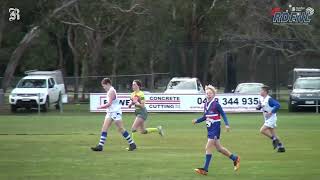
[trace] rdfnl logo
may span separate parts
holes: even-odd
[[[17,8],[9,8],[9,21],[21,20],[20,19],[20,10]]]
[[[313,8],[311,7],[295,7],[291,5],[289,5],[289,8],[284,10],[283,10],[279,7],[273,8],[272,11],[272,22],[275,24],[292,24],[297,25],[301,24],[306,25],[310,23],[315,12]]]

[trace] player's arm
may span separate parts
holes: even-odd
[[[135,106],[143,108],[144,106],[145,108],[145,101],[142,101],[141,99],[141,103],[137,102],[136,101]]]
[[[206,110],[204,105],[204,115],[201,117],[197,119],[192,120],[192,123],[195,124],[200,123],[206,120]]]
[[[262,105],[260,100],[259,99],[258,106],[257,105],[256,110],[261,110],[262,109]]]
[[[131,100],[128,106],[130,109],[132,106],[133,104],[134,106],[133,99],[131,98],[129,99]]]
[[[131,100],[129,106],[127,107],[131,108],[134,104],[134,100],[133,99],[134,95],[135,94],[131,93],[130,100]]]
[[[225,125],[227,129],[228,132],[229,128],[229,122],[227,117],[224,111],[219,103],[218,104],[217,102],[216,107],[218,111],[221,115],[223,118]]]
[[[138,101],[134,102],[135,106],[143,108],[145,107],[145,98],[143,94],[140,96],[140,102]]]
[[[206,120],[206,116],[205,115],[197,119],[192,120],[192,123],[195,124],[200,123]]]
[[[114,91],[110,91],[112,92],[108,92],[110,93],[108,101],[108,103],[100,106],[99,109],[107,108],[111,106],[112,102],[115,98],[115,92]]]
[[[277,112],[280,108],[280,103],[274,99],[273,98],[269,98],[268,103],[271,108],[272,106],[272,110],[271,113],[273,113],[273,114]]]

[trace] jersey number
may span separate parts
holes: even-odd
[[[207,121],[206,122],[207,127],[211,127],[212,123],[213,122]]]

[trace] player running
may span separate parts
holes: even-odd
[[[205,161],[203,168],[199,168],[195,169],[195,172],[202,175],[208,175],[208,170],[212,156],[212,153],[214,149],[231,159],[233,162],[235,172],[240,168],[240,157],[232,153],[220,144],[220,132],[221,128],[220,125],[221,117],[222,115],[226,128],[228,132],[230,128],[229,125],[228,120],[221,106],[214,98],[216,93],[216,89],[213,86],[209,85],[205,87],[206,95],[206,102],[204,105],[204,115],[198,119],[192,121],[193,125],[201,122],[206,121],[207,128],[208,134],[208,140],[205,148],[206,152]]]
[[[272,144],[274,149],[277,149],[278,152],[285,152],[285,148],[281,142],[280,142],[279,138],[276,134],[276,126],[277,117],[276,113],[280,107],[280,106],[279,102],[274,99],[270,96],[269,95],[269,89],[271,89],[267,86],[263,86],[261,89],[260,94],[261,95],[257,109],[257,110],[261,110],[263,112],[264,122],[264,123],[260,130],[261,134],[262,134],[268,137],[272,140]]]
[[[102,105],[97,108],[100,109],[106,108],[107,113],[102,127],[100,140],[97,146],[90,148],[94,151],[102,151],[106,140],[107,138],[107,132],[110,127],[110,125],[111,127],[113,120],[116,125],[118,129],[118,130],[127,141],[129,145],[128,151],[132,151],[136,149],[136,145],[130,135],[125,129],[122,120],[122,113],[116,91],[112,86],[111,80],[108,78],[104,78],[101,82],[101,84],[104,89],[107,93],[107,104]]]
[[[133,92],[131,94],[131,103],[129,104],[129,108],[131,108],[134,104],[135,108],[135,113],[136,117],[132,126],[132,137],[134,137],[134,133],[135,133],[138,131],[142,134],[154,133],[155,132],[159,133],[162,137],[164,135],[163,130],[161,126],[159,126],[156,128],[146,128],[145,126],[145,122],[147,119],[148,114],[147,110],[145,106],[145,99],[143,91],[140,90],[142,85],[141,81],[137,80],[134,80],[132,84],[132,88]]]

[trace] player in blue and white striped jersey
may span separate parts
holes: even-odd
[[[261,89],[260,95],[261,95],[257,109],[257,110],[261,110],[263,112],[264,122],[264,123],[260,130],[261,134],[262,134],[268,137],[272,140],[272,143],[275,150],[276,148],[278,152],[285,152],[285,149],[279,138],[276,134],[276,130],[277,124],[276,126],[277,119],[277,115],[276,113],[280,107],[280,106],[279,102],[272,98],[269,94],[269,89],[271,89],[267,86],[263,86]]]
[[[108,78],[104,78],[101,82],[101,84],[104,89],[107,93],[107,104],[104,104],[98,107],[98,109],[106,109],[106,114],[104,122],[102,126],[101,134],[99,142],[97,146],[90,148],[94,151],[102,151],[107,138],[107,132],[111,126],[113,122],[114,122],[118,129],[118,130],[122,135],[124,139],[128,142],[129,146],[128,151],[132,151],[136,149],[136,145],[134,141],[131,137],[127,130],[124,127],[122,120],[122,113],[120,103],[118,98],[117,97],[117,93],[116,91],[113,87],[110,79]]]

